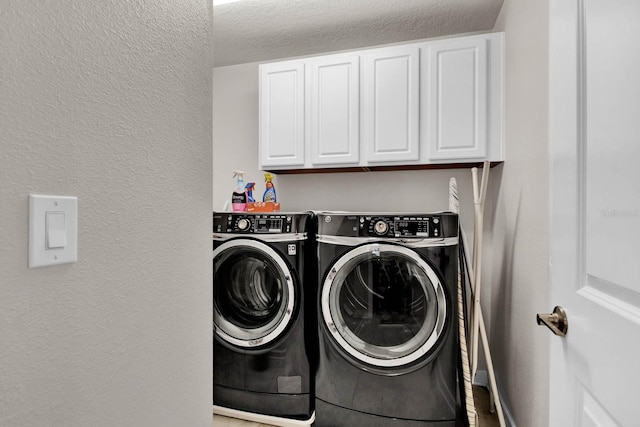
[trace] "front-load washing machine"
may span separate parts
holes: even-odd
[[[319,286],[318,295],[319,359],[316,377],[316,426],[321,427],[455,426],[456,416],[457,317],[455,313],[457,297],[458,216],[451,213],[395,214],[347,213],[318,213],[317,245]]]
[[[268,213],[260,214],[223,212],[213,214],[213,326],[214,330],[213,367],[213,401],[215,413],[234,416],[238,413],[264,415],[313,422],[313,374],[314,356],[317,347],[315,317],[316,272],[313,243],[315,216],[311,213]]]

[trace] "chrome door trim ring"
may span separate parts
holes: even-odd
[[[459,237],[439,238],[400,237],[354,237],[344,236],[322,235],[317,235],[317,242],[334,245],[351,246],[357,246],[366,243],[395,243],[406,247],[415,248],[425,248],[434,247],[453,246],[459,243]]]
[[[225,241],[236,238],[243,239],[253,238],[254,239],[265,242],[274,242],[300,241],[309,239],[305,231],[304,233],[275,233],[271,234],[267,233],[249,233],[245,234],[235,233],[213,233],[212,237],[214,241]]]
[[[225,319],[213,304],[214,316],[214,332],[223,340],[237,346],[245,348],[251,348],[267,344],[278,338],[291,322],[293,316],[295,300],[297,299],[294,286],[292,273],[281,256],[275,250],[263,243],[255,240],[245,239],[234,239],[224,243],[214,250],[213,255],[213,260],[223,252],[239,246],[254,248],[265,253],[280,269],[286,282],[286,287],[288,299],[286,306],[279,310],[282,314],[275,327],[270,330],[266,335],[252,337],[242,328],[240,328]],[[216,312],[218,319],[223,320],[219,323],[232,332],[234,330],[239,337],[232,335],[221,326],[216,323]],[[241,336],[246,334],[246,339]]]
[[[412,363],[428,353],[436,343],[443,332],[447,314],[446,298],[442,283],[432,268],[412,250],[405,247],[385,244],[371,244],[357,247],[342,255],[332,267],[322,285],[321,308],[325,327],[340,346],[344,350],[357,359],[370,365],[386,368],[396,368]],[[329,302],[334,279],[340,269],[347,263],[355,257],[371,251],[374,246],[376,251],[382,252],[386,251],[400,253],[410,258],[420,266],[429,279],[435,291],[438,309],[436,323],[432,332],[422,345],[410,354],[396,358],[386,359],[373,357],[363,353],[352,346],[341,334],[335,324]]]

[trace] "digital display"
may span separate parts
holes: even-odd
[[[283,220],[281,219],[264,218],[256,220],[255,231],[261,233],[282,232]]]
[[[396,235],[405,236],[428,236],[429,230],[429,221],[394,221],[394,230]]]

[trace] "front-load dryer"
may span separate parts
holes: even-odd
[[[252,415],[264,415],[301,421],[313,422],[313,361],[317,346],[316,340],[315,311],[316,275],[313,243],[315,216],[311,213],[268,213],[260,214],[223,212],[213,214],[213,396],[214,412],[226,415],[240,413]]]
[[[316,377],[316,427],[328,427],[455,426],[456,416],[457,317],[454,313],[457,306],[458,238],[458,216],[451,213],[396,214],[348,213],[326,213],[318,213],[317,243],[319,288],[318,294],[319,361]]]

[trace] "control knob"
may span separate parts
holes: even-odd
[[[238,219],[237,226],[240,231],[246,231],[248,228],[249,230],[250,224],[251,224],[249,220],[245,218]]]
[[[376,234],[381,235],[385,235],[387,232],[389,228],[388,224],[384,221],[382,220],[378,220],[374,225],[374,230]]]

